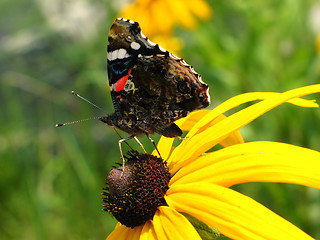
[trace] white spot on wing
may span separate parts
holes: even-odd
[[[211,102],[211,101],[209,93],[209,86],[206,91],[206,92],[208,99],[209,105]]]
[[[189,70],[190,69],[192,73],[197,74],[197,72],[195,72],[194,68],[191,66],[189,66]]]
[[[142,46],[140,44],[136,42],[132,42],[131,44],[131,48],[135,50],[137,50]]]
[[[178,57],[171,53],[169,53],[169,56],[173,59],[178,60],[182,59]]]
[[[160,51],[164,52],[168,52],[166,50],[159,45],[158,46],[160,50]]]
[[[158,45],[156,44],[151,41],[149,40],[151,39],[147,39],[147,41],[150,45],[154,46]]]
[[[201,82],[199,83],[205,84],[202,80],[202,79],[201,75],[197,74],[198,78],[198,80]]]
[[[139,54],[138,57],[140,58],[144,57],[142,58],[152,58],[155,56],[153,55],[145,55]],[[164,56],[166,55],[161,55],[157,54],[156,56]]]
[[[117,58],[120,59],[126,58],[124,57],[127,55],[127,51],[124,49],[122,48],[118,50],[118,54]]]
[[[110,61],[112,61],[113,56],[113,52],[108,52],[107,55],[107,59]]]
[[[147,38],[142,32],[141,30],[140,32],[141,36],[145,39],[147,39]]]
[[[108,52],[107,57],[109,61],[113,61],[113,60],[126,58],[130,56],[124,48],[122,48],[112,51]]]
[[[188,66],[190,66],[184,61],[186,60],[181,59],[180,61],[183,65]]]

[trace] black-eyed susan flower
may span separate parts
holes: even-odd
[[[240,95],[230,99],[212,110],[204,110],[193,113],[187,117],[176,122],[182,130],[189,131],[185,139],[176,147],[172,147],[173,139],[162,137],[158,144],[158,149],[164,161],[157,157],[156,150],[153,155],[132,153],[125,168],[129,174],[125,177],[126,173],[121,177],[121,167],[109,176],[109,185],[112,185],[106,198],[106,210],[125,213],[121,217],[120,222],[107,239],[201,239],[196,229],[185,216],[185,213],[216,229],[222,234],[234,239],[313,239],[311,237],[292,224],[252,199],[229,188],[233,185],[248,182],[277,182],[298,184],[320,189],[320,153],[313,150],[283,143],[258,141],[245,143],[238,131],[242,127],[271,109],[285,102],[304,107],[319,107],[314,101],[305,100],[298,97],[313,93],[320,92],[320,84],[296,89],[282,93],[249,93]],[[258,99],[263,100],[226,117],[223,113],[241,104]],[[208,152],[212,147],[220,143],[224,148],[214,151]],[[113,205],[117,196],[120,200],[120,204]],[[144,210],[139,207],[144,206]],[[141,216],[146,217],[141,220]]]
[[[173,1],[169,0],[137,0],[127,5],[119,12],[119,17],[128,18],[139,23],[147,36],[153,41],[158,43],[163,47],[171,52],[176,53],[182,46],[182,40],[173,36],[173,31],[175,26],[180,26],[187,29],[192,29],[196,27],[197,18],[205,20],[209,19],[212,13],[210,6],[203,0],[177,0]]]

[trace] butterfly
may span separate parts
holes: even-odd
[[[130,139],[134,138],[139,142],[136,137],[146,134],[151,139],[149,135],[155,133],[168,137],[179,137],[184,132],[173,122],[179,119],[185,117],[191,112],[195,110],[207,107],[210,103],[209,87],[202,80],[200,75],[189,65],[182,59],[169,52],[157,44],[150,41],[142,32],[138,23],[124,18],[117,18],[111,27],[108,38],[107,57],[107,65],[109,84],[110,90],[115,112],[99,119],[106,124],[126,132],[131,136],[119,141],[119,146],[122,159],[121,143]]]

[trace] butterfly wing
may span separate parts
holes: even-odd
[[[123,19],[117,19],[110,29],[108,41],[108,69],[109,83],[111,90],[111,94],[118,119],[113,122],[123,120],[131,129],[135,128],[142,132],[147,133],[157,132],[165,136],[174,137],[181,135],[181,131],[173,122],[178,119],[186,116],[192,111],[208,106],[210,102],[210,97],[208,91],[208,85],[203,82],[200,75],[182,59],[175,56],[151,41],[146,37],[142,33],[138,23]],[[118,127],[128,132],[123,125],[113,123]]]

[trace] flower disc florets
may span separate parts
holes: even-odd
[[[156,211],[159,206],[167,205],[164,198],[165,193],[168,189],[168,184],[171,177],[166,164],[162,159],[152,155],[146,154],[141,154],[135,151],[131,151],[126,158],[127,159],[124,171],[122,166],[112,169],[109,174],[107,180],[107,187],[104,188],[103,196],[104,208],[105,211],[111,212],[116,219],[125,226],[133,228],[139,226],[152,219]]]

